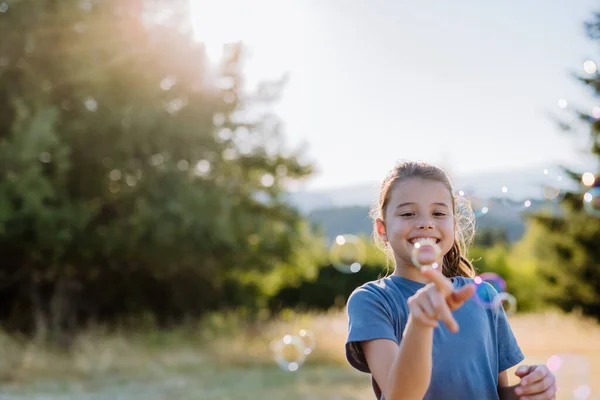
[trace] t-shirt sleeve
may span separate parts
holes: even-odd
[[[498,346],[498,354],[499,372],[504,371],[516,365],[524,360],[524,356],[516,340],[503,307],[501,306],[495,308],[496,310],[496,323]]]
[[[370,373],[360,342],[363,341],[377,339],[389,339],[398,343],[390,313],[386,308],[383,299],[375,291],[362,287],[354,291],[347,302],[347,310],[349,322],[349,328],[347,341],[345,347],[347,360],[352,366],[362,372]]]

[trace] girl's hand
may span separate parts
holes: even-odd
[[[451,281],[443,275],[441,271],[437,269],[426,268],[422,270],[423,275],[432,281],[409,298],[407,302],[412,319],[419,324],[433,328],[438,327],[438,320],[442,320],[451,332],[455,333],[459,331],[459,327],[451,312],[459,308],[467,300],[473,295],[475,288],[473,284],[466,285],[455,291]]]
[[[514,373],[521,379],[519,384],[515,389],[515,393],[521,397],[518,398],[525,400],[538,400],[555,399],[556,389],[556,381],[555,377],[549,369],[544,365],[538,365],[530,366],[522,365]]]

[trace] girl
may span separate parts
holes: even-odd
[[[346,358],[352,366],[363,372],[371,374],[373,389],[378,399],[447,399],[452,400],[475,399],[553,399],[556,389],[554,375],[544,366],[522,366],[514,373],[521,379],[518,385],[509,387],[507,370],[524,359],[502,307],[486,308],[470,297],[474,294],[474,268],[466,258],[466,248],[474,236],[474,217],[470,206],[463,196],[455,196],[449,178],[443,170],[431,164],[416,162],[401,162],[393,169],[383,182],[377,206],[373,210],[374,238],[383,242],[396,266],[392,275],[357,287],[348,300],[349,333],[346,345]],[[441,250],[440,267],[419,269],[410,260],[415,243],[434,240]],[[497,295],[492,286],[484,283],[489,296]]]

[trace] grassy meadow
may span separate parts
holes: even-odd
[[[189,323],[180,328],[162,332],[151,328],[141,328],[131,332],[108,332],[99,327],[94,327],[77,337],[72,349],[68,354],[6,336],[0,337],[0,399],[181,399],[224,400],[228,399],[355,400],[374,400],[368,375],[353,370],[346,364],[343,347],[346,331],[346,319],[342,310],[320,314],[283,313],[278,320],[263,320],[250,324],[242,323],[234,316],[214,315],[197,324]],[[559,355],[563,363],[557,372],[560,388],[559,399],[572,399],[574,389],[587,383],[593,389],[589,399],[600,399],[600,325],[573,314],[567,315],[555,312],[517,315],[511,318],[512,327],[530,363],[545,363],[552,355]],[[317,346],[296,372],[284,372],[273,360],[270,342],[286,334],[297,335],[302,328],[314,332]]]

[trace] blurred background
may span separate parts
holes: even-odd
[[[357,286],[391,273],[390,264],[372,242],[369,210],[384,176],[398,159],[424,160],[442,165],[455,177],[456,195],[470,198],[477,218],[477,238],[469,253],[481,280],[495,284],[505,308],[528,363],[546,364],[558,376],[559,399],[600,399],[600,78],[596,64],[600,59],[600,5],[593,1],[405,2],[386,0],[216,0],[0,0],[0,399],[374,399],[369,376],[353,370],[345,361],[346,299]]]

